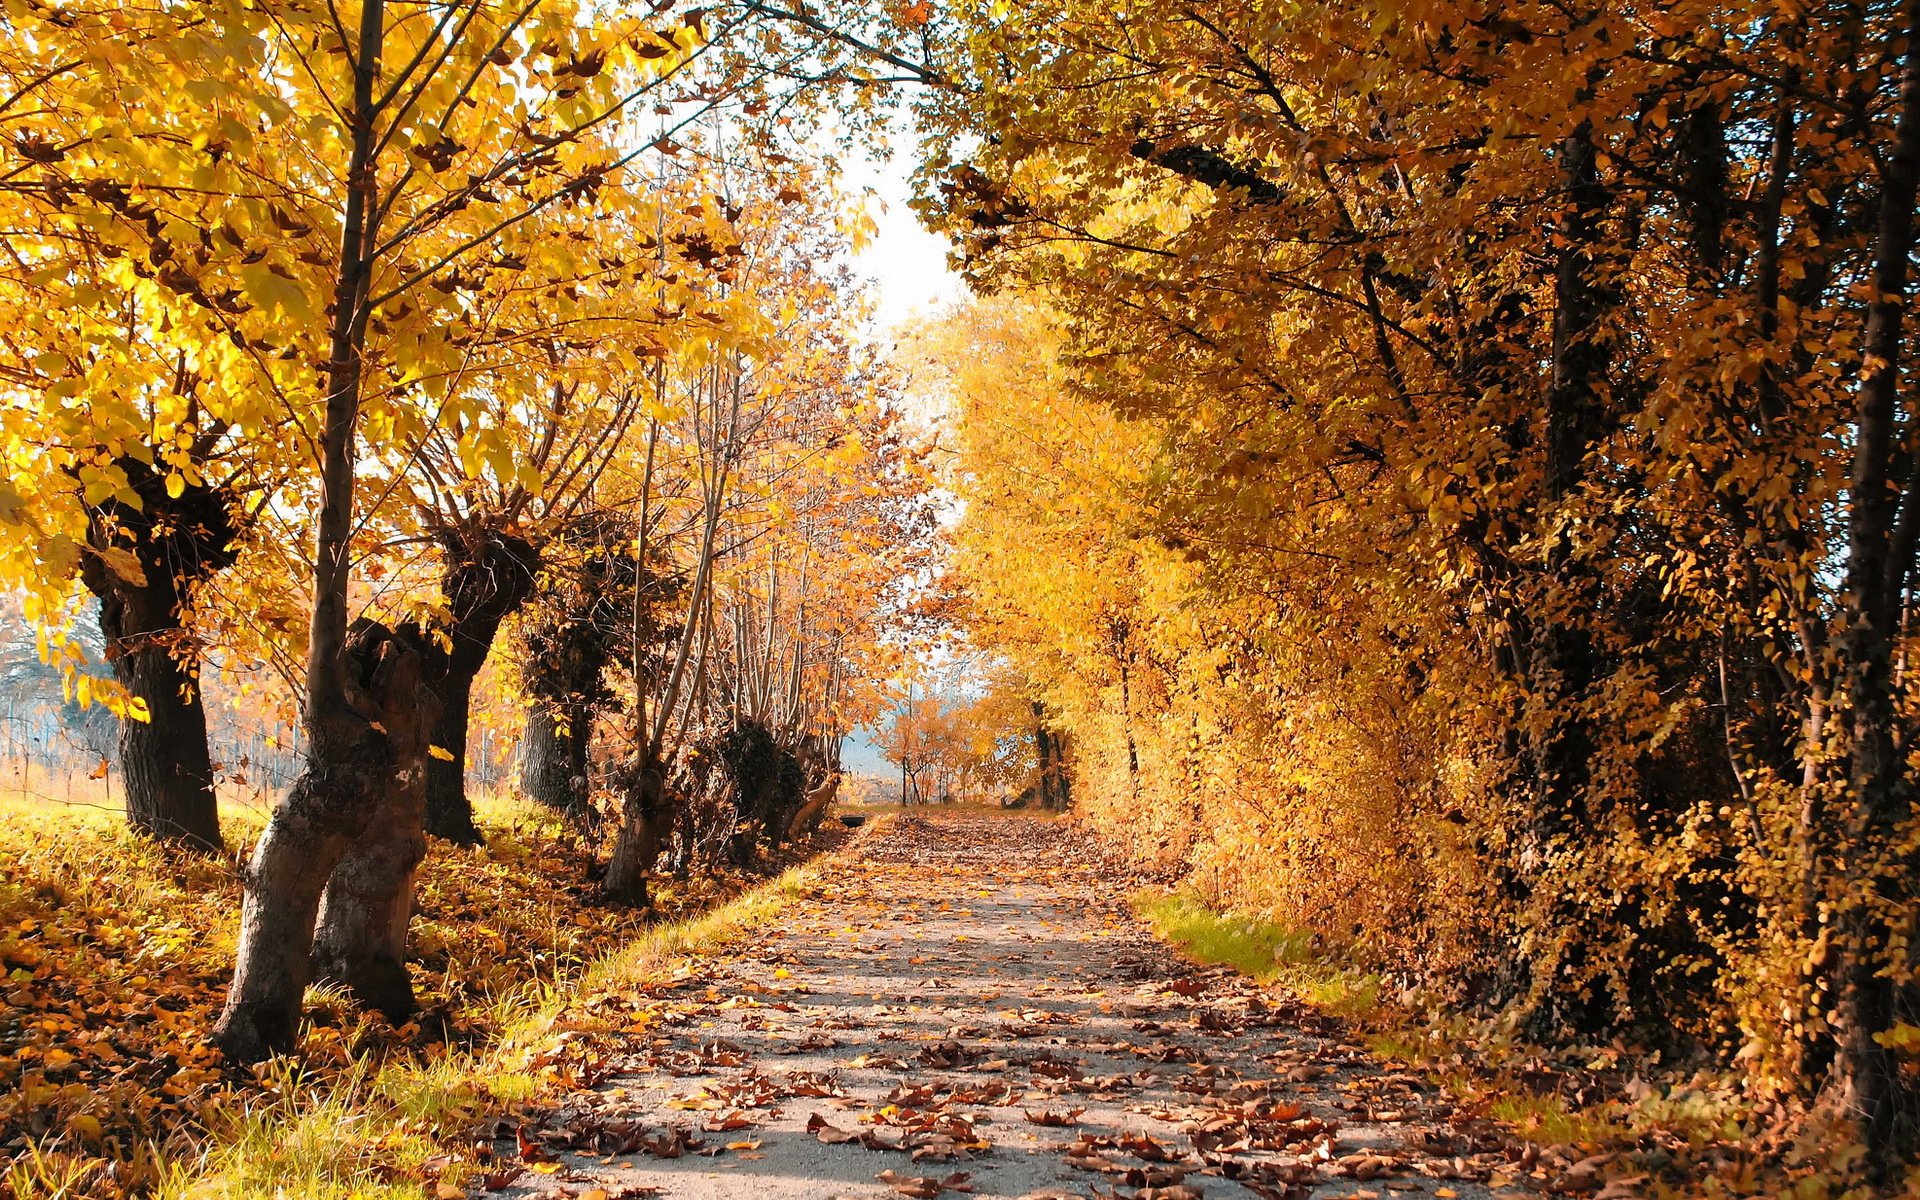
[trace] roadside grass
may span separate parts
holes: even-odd
[[[444,1139],[578,1077],[581,1063],[549,1045],[567,1028],[632,1025],[645,1006],[639,989],[686,957],[710,951],[771,915],[812,878],[803,866],[777,878],[726,872],[689,884],[660,880],[654,910],[644,914],[598,905],[586,877],[593,851],[549,812],[509,798],[484,798],[476,807],[488,844],[474,851],[434,842],[423,870],[411,948],[421,1016],[395,1029],[330,988],[313,988],[298,1055],[249,1072],[229,1070],[205,1043],[231,968],[240,887],[236,862],[173,851],[128,834],[112,815],[29,799],[0,801],[0,1200],[65,1200],[70,1197],[399,1197],[415,1200]],[[249,841],[258,826],[243,816],[225,823],[230,843]]]
[[[1866,1200],[1848,1178],[1860,1151],[1848,1138],[1799,1123],[1789,1109],[1748,1096],[1734,1072],[1692,1065],[1667,1067],[1620,1044],[1552,1049],[1527,1043],[1503,1022],[1385,1001],[1380,978],[1314,948],[1312,935],[1250,915],[1216,910],[1192,892],[1145,889],[1131,896],[1132,909],[1155,934],[1197,964],[1223,965],[1264,984],[1288,991],[1320,1012],[1347,1020],[1351,1032],[1390,1068],[1421,1071],[1464,1112],[1491,1119],[1539,1148],[1534,1183],[1554,1187],[1581,1159],[1606,1162],[1609,1176],[1643,1179],[1646,1188],[1621,1193],[1679,1200],[1774,1196],[1805,1200]],[[1612,1079],[1612,1087],[1571,1089],[1582,1079]],[[1899,1195],[1920,1197],[1919,1171]],[[1572,1091],[1585,1090],[1590,1098],[1578,1101]]]
[[[1215,910],[1190,893],[1144,890],[1132,897],[1133,910],[1157,935],[1200,964],[1228,966],[1263,983],[1284,987],[1315,1007],[1334,1015],[1352,1018],[1367,1017],[1378,1008],[1380,985],[1378,976],[1341,963],[1314,950],[1312,934],[1284,927],[1258,917]]]

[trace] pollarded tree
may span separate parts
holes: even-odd
[[[319,958],[369,1000],[398,1013],[411,1003],[399,961],[418,837],[413,834],[434,709],[415,639],[349,619],[350,540],[356,521],[355,466],[363,416],[374,435],[426,421],[467,351],[455,338],[471,284],[507,274],[561,288],[586,271],[567,238],[515,236],[533,220],[641,207],[623,165],[645,149],[616,148],[606,136],[620,111],[661,90],[694,56],[695,30],[583,23],[574,6],[558,3],[499,9],[475,1],[390,24],[383,0],[369,0],[345,12],[298,3],[207,8],[193,14],[68,11],[46,20],[47,94],[81,75],[113,89],[108,104],[83,95],[70,111],[50,104],[21,130],[48,147],[36,196],[70,226],[103,241],[128,284],[200,311],[157,328],[195,366],[224,345],[222,364],[279,405],[306,440],[303,463],[318,494],[304,704],[309,765],[269,824],[251,864],[237,975],[218,1036],[230,1053],[247,1058],[291,1045],[321,891],[328,891]],[[383,850],[332,879],[335,865],[371,834]],[[178,89],[198,89],[214,104],[212,113],[169,102]],[[80,137],[62,137],[57,121],[90,118]]]

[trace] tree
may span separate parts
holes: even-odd
[[[951,355],[972,637],[1028,673],[1074,737],[1081,797],[1150,852],[1178,857],[1289,919],[1365,930],[1363,954],[1434,975],[1439,961],[1543,1037],[1578,1037],[1659,1014],[1673,1031],[1745,1050],[1768,1078],[1858,1119],[1878,1168],[1912,1147],[1891,1051],[1912,972],[1898,921],[1913,880],[1905,767],[1891,755],[1905,684],[1892,672],[1913,549],[1903,531],[1911,416],[1897,401],[1910,243],[1910,9],[1682,4],[1632,10],[1589,7],[1255,10],[1213,4],[1153,14],[1060,3],[1013,12],[963,3],[910,33],[866,25],[871,47],[926,84],[918,116],[932,137],[922,203],[962,244],[971,276],[1040,309],[1044,342],[980,313],[965,321],[975,358]]]

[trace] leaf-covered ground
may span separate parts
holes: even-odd
[[[191,1163],[204,1151],[209,1130],[232,1134],[236,1122],[291,1091],[287,1064],[271,1065],[258,1074],[228,1072],[205,1042],[231,970],[240,888],[235,863],[164,850],[123,833],[118,822],[42,809],[0,815],[0,1181],[0,1196],[20,1189],[8,1179],[73,1180],[72,1196],[128,1195],[151,1187],[169,1164]],[[457,1051],[486,1044],[553,990],[576,980],[589,962],[629,941],[649,925],[707,909],[757,879],[744,873],[711,875],[691,884],[666,883],[649,914],[599,905],[588,880],[591,850],[554,820],[535,811],[502,807],[483,814],[487,846],[471,851],[434,841],[423,869],[413,936],[414,976],[422,1007],[419,1018],[397,1029],[319,991],[298,1055],[301,1097],[377,1085],[383,1067],[403,1065],[428,1071]]]
[[[1132,1197],[1153,1200],[1374,1196],[1485,1197],[1572,1186],[1606,1195],[1596,1167],[1548,1160],[1481,1115],[1461,1110],[1424,1078],[1385,1066],[1328,1020],[1224,968],[1193,968],[1147,934],[1128,911],[1126,885],[1069,826],[1036,818],[901,817],[832,866],[802,903],[791,904],[737,950],[648,995],[631,1027],[582,1057],[583,1088],[532,1124],[501,1123],[467,1161],[447,1163],[441,1193],[610,1200],[642,1196],[822,1200],[838,1197]]]

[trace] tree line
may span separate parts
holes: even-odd
[[[527,791],[590,826],[611,811],[604,895],[639,905],[677,826],[679,868],[787,838],[830,797],[840,737],[876,702],[869,680],[887,677],[890,591],[925,550],[924,478],[895,414],[896,379],[857,333],[865,299],[835,263],[856,227],[827,167],[799,155],[793,115],[833,84],[800,52],[769,54],[750,12],[604,12],[565,0],[141,5],[81,3],[11,9],[0,48],[0,115],[6,119],[4,310],[0,566],[74,695],[119,715],[119,771],[134,827],[203,851],[223,848],[204,697],[209,684],[299,720],[303,763],[251,849],[233,982],[214,1039],[245,1061],[293,1048],[307,982],[330,977],[397,1020],[412,1009],[405,934],[426,834],[476,842],[465,760],[480,681],[525,698]],[[73,623],[94,602],[112,679],[89,671]],[[520,678],[500,668],[502,629],[512,631]]]
[[[959,583],[973,640],[1013,663],[1075,748],[1078,802],[1143,853],[1184,865],[1216,898],[1277,913],[1432,997],[1510,1017],[1535,1038],[1578,1040],[1624,1033],[1737,1061],[1754,1096],[1787,1101],[1858,1135],[1869,1174],[1890,1182],[1920,1129],[1912,619],[1920,519],[1920,438],[1909,316],[1920,133],[1920,5],[1908,3],[1184,4],[1157,8],[1048,2],[945,4],[879,45],[921,83],[924,211],[959,241],[969,276],[991,298],[928,335],[956,409]]]

